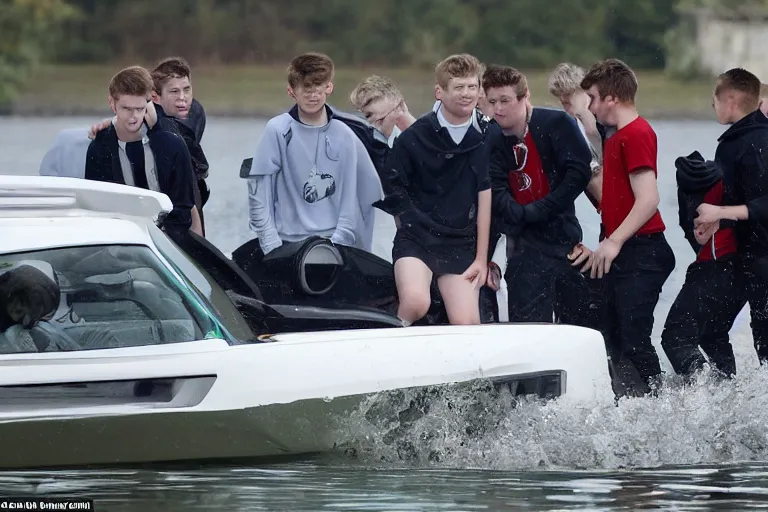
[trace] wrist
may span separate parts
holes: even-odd
[[[622,247],[625,242],[626,242],[626,238],[623,237],[615,233],[606,238],[621,247]]]

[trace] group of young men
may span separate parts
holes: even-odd
[[[286,243],[317,236],[371,251],[375,210],[392,215],[396,228],[392,252],[399,303],[398,316],[407,326],[419,321],[430,309],[432,284],[435,280],[451,324],[481,323],[481,292],[498,291],[503,271],[508,291],[508,320],[514,322],[561,322],[598,329],[605,338],[613,370],[633,393],[652,390],[662,370],[651,339],[655,310],[663,285],[675,267],[675,257],[664,235],[666,227],[659,211],[657,139],[652,126],[636,111],[637,75],[617,58],[600,61],[586,71],[572,64],[560,64],[550,78],[549,91],[559,99],[565,111],[532,106],[526,77],[514,67],[482,64],[470,54],[451,55],[436,66],[435,105],[431,112],[414,118],[396,85],[377,75],[363,80],[350,95],[351,104],[369,121],[365,125],[327,105],[334,86],[334,64],[326,54],[306,53],[293,59],[288,68],[288,93],[296,103],[288,112],[270,119],[259,141],[247,179],[251,226],[265,255]],[[728,376],[736,372],[727,332],[746,301],[750,303],[755,344],[761,362],[768,360],[768,167],[762,153],[768,149],[768,119],[759,109],[761,81],[743,69],[731,69],[718,78],[712,100],[719,122],[732,125],[720,138],[715,161],[707,162],[697,153],[677,160],[681,225],[698,256],[665,323],[661,344],[677,372],[688,374],[704,366],[700,346],[713,366]],[[92,128],[84,177],[165,191],[175,207],[163,224],[169,235],[191,229],[202,235],[202,206],[207,198],[207,162],[199,144],[206,117],[192,96],[189,67],[179,58],[163,60],[152,72],[136,67],[124,69],[110,82],[109,99],[116,117]],[[585,246],[573,203],[584,192],[602,218],[600,240],[594,251]],[[500,238],[506,239],[506,254],[499,263],[490,260]]]
[[[205,113],[200,103],[193,98],[190,67],[183,58],[171,57],[163,60],[151,71],[139,66],[124,68],[112,78],[108,87],[108,102],[115,116],[92,126],[86,136],[81,129],[66,130],[60,133],[41,163],[39,174],[82,178],[128,185],[165,193],[173,202],[173,209],[162,222],[162,229],[177,240],[191,231],[204,236],[203,207],[210,195],[206,180],[208,173],[208,162],[200,144],[206,124]]]

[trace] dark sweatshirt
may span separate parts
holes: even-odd
[[[713,259],[719,259],[729,254],[736,252],[736,241],[733,221],[722,221],[719,229],[714,236],[714,242],[703,246],[699,244],[694,235],[694,219],[698,216],[697,209],[703,203],[722,205],[724,200],[723,173],[719,165],[713,161],[705,161],[703,157],[697,150],[686,157],[678,157],[675,162],[678,191],[679,223],[686,238],[697,255],[697,262]]]
[[[740,221],[736,223],[736,230],[739,252],[749,258],[768,256],[768,118],[757,110],[730,126],[720,137],[715,156],[715,160],[722,169],[725,194],[724,205],[746,205],[749,213],[748,221]]]
[[[206,117],[205,112],[202,106],[198,101],[193,99],[187,119],[181,119],[167,115],[161,105],[155,103],[155,107],[158,117],[158,122],[152,130],[159,129],[169,131],[178,135],[184,140],[191,157],[193,166],[197,179],[203,179],[207,178],[209,171],[209,164],[200,144],[206,124]]]
[[[431,112],[418,119],[397,137],[391,151],[382,177],[385,198],[373,205],[392,215],[400,217],[401,230],[418,237],[426,244],[460,244],[476,241],[478,196],[479,192],[490,188],[488,173],[488,159],[490,155],[485,139],[484,127],[473,118],[473,123],[459,144],[454,142],[447,128],[441,126],[435,112]]]
[[[191,210],[194,205],[194,174],[189,153],[185,144],[181,137],[171,132],[163,130],[150,130],[147,134],[154,158],[160,192],[166,194],[173,203],[173,209],[162,222],[161,227],[168,231],[183,234],[191,228]],[[119,154],[118,139],[114,125],[110,125],[107,129],[101,130],[89,145],[86,158],[85,179],[125,184]]]

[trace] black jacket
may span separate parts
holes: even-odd
[[[740,253],[751,257],[768,255],[768,118],[757,110],[730,126],[720,137],[714,160],[722,167],[726,205],[746,205],[749,213],[749,220],[736,223],[736,232]]]
[[[345,123],[355,134],[360,139],[367,151],[381,180],[390,149],[388,143],[385,137],[369,123],[361,117],[343,112],[331,106],[327,106],[329,113],[329,117],[337,119]]]
[[[163,221],[161,227],[170,233],[185,233],[191,228],[191,210],[194,205],[193,187],[195,182],[189,153],[185,144],[181,137],[171,132],[163,130],[150,130],[147,134],[149,138],[149,144],[154,156],[160,191],[168,196],[173,204],[173,209]],[[119,157],[118,139],[114,126],[110,124],[109,128],[100,131],[89,145],[86,158],[85,179],[125,184]]]
[[[715,161],[706,161],[697,150],[685,157],[679,157],[675,161],[678,190],[679,224],[684,231],[684,235],[697,255],[701,248],[694,235],[694,219],[698,216],[697,209],[704,201],[706,195],[723,177],[723,171]],[[724,224],[730,224],[726,227],[733,227],[732,222],[721,223],[721,227],[725,227]]]
[[[542,167],[548,180],[550,193],[543,198],[526,205],[517,203],[509,189],[508,180],[509,172],[518,166],[512,147],[520,141],[515,136],[506,136],[498,129],[492,139],[492,153],[489,172],[493,191],[493,217],[500,229],[518,244],[531,247],[553,257],[565,257],[582,238],[583,232],[576,216],[574,203],[578,196],[584,192],[591,178],[591,151],[575,120],[565,112],[544,108],[533,108],[529,125],[529,129],[541,159]]]
[[[155,107],[158,117],[158,121],[152,130],[165,130],[179,135],[184,141],[190,154],[192,161],[192,165],[198,180],[207,178],[209,171],[209,164],[206,156],[200,144],[206,124],[206,117],[205,112],[202,106],[197,100],[193,99],[187,119],[180,119],[169,116],[165,113],[161,105],[155,103]]]
[[[490,189],[488,174],[488,161],[490,154],[485,138],[485,126],[480,124],[480,131],[472,125],[459,145],[455,144],[448,130],[440,125],[435,111],[421,117],[398,136],[389,155],[382,178],[385,198],[373,205],[394,216],[399,216],[402,230],[411,231],[429,243],[436,240],[461,242],[474,240],[477,232],[477,204],[479,191]]]

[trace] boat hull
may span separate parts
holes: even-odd
[[[189,460],[270,457],[324,452],[349,439],[350,428],[343,423],[365,397],[382,392],[482,381],[517,387],[522,376],[555,375],[557,401],[590,401],[613,398],[603,340],[598,332],[573,326],[496,324],[484,326],[447,326],[283,334],[266,343],[231,346],[220,340],[163,345],[166,354],[158,354],[158,346],[92,351],[0,356],[0,468],[95,465]]]

